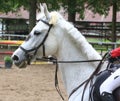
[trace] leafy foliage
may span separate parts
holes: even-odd
[[[9,1],[11,0],[3,0],[5,1],[1,0],[0,0],[1,4],[0,5],[0,11],[5,12],[11,11],[15,11],[18,6],[18,2],[17,4],[15,0],[13,0]]]
[[[72,12],[76,12],[80,13],[80,17],[83,18],[84,18],[84,13],[85,9],[89,9],[93,11],[95,13],[103,14],[107,15],[109,10],[109,7],[112,6],[113,2],[117,2],[117,8],[118,6],[117,10],[120,10],[120,0],[37,0],[38,5],[40,1],[42,3],[47,3],[47,4],[49,8],[49,10],[55,10],[60,8],[60,4],[62,6],[68,11],[72,13]],[[12,11],[16,11],[20,6],[24,6],[27,9],[29,9],[30,5],[31,6],[29,2],[31,1],[29,0],[0,0],[1,2],[0,7],[0,11],[5,12]]]
[[[117,10],[120,10],[120,0],[36,0],[38,2],[36,2],[37,4],[35,5],[39,5],[40,1],[42,3],[46,3],[48,5],[48,9],[51,10],[57,10],[61,7],[60,6],[64,7],[64,8],[68,13],[70,15],[67,15],[71,17],[74,16],[75,16],[76,12],[80,14],[80,18],[82,18],[83,19],[85,15],[84,14],[85,10],[87,9],[91,10],[95,13],[98,13],[102,15],[102,14],[107,15],[110,9],[110,8],[113,4],[113,2],[117,2]],[[0,0],[1,2],[0,7],[0,11],[4,12],[13,11],[13,12],[18,10],[19,7],[24,6],[24,8],[30,10],[30,8],[33,6],[33,3],[31,7],[31,2],[30,4],[30,2],[35,0],[1,0]],[[74,17],[72,17],[74,18],[76,17]]]

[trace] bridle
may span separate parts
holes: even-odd
[[[42,41],[38,46],[28,50],[21,46],[19,48],[25,52],[25,56],[28,64],[30,64],[31,60],[34,55],[36,55],[36,54],[38,50],[42,45],[43,49],[43,56],[45,56],[45,45],[44,44],[46,40],[53,25],[48,23],[48,22],[45,21],[41,19],[37,21],[41,21],[45,24],[49,26],[49,28],[45,36]],[[29,53],[33,52],[32,53],[32,54]]]

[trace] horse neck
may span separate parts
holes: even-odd
[[[82,83],[82,82],[88,78],[95,69],[96,68],[94,64],[92,63],[68,63],[64,64],[59,64],[59,66],[61,73],[64,84],[67,91],[68,95],[72,92],[72,90]],[[84,53],[83,55],[82,46],[81,49],[78,47],[77,47],[75,42],[66,34],[64,34],[62,38],[62,41],[59,42],[59,48],[58,55],[58,59],[64,61],[73,61],[88,60],[88,58]],[[59,39],[60,41],[60,36]],[[97,55],[99,56],[98,53]]]

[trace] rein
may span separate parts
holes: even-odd
[[[64,97],[63,97],[61,92],[59,88],[58,81],[57,73],[58,71],[58,64],[61,63],[77,63],[92,62],[98,62],[99,61],[100,62],[95,70],[90,76],[89,78],[82,82],[79,86],[72,90],[72,91],[69,96],[69,98],[70,98],[72,94],[85,84],[82,95],[81,101],[83,101],[84,97],[84,94],[87,87],[89,83],[93,84],[91,83],[94,76],[95,75],[98,73],[101,68],[102,65],[108,53],[106,53],[100,61],[100,59],[98,60],[89,60],[75,61],[58,61],[57,58],[53,57],[46,57],[40,58],[36,58],[36,60],[48,62],[51,62],[56,65],[55,76],[55,87],[58,93],[62,99],[64,101]]]
[[[100,59],[96,60],[87,60],[75,61],[58,61],[57,59],[57,63],[77,63],[90,62],[97,62],[102,60]],[[36,58],[36,60],[43,61],[47,62],[47,61],[51,62],[56,63],[56,58],[54,57],[45,57],[41,58]]]

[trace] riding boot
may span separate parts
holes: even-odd
[[[103,92],[101,96],[101,100],[104,101],[115,101],[113,95],[109,93],[105,92]]]

